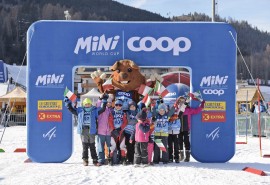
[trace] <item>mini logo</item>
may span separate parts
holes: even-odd
[[[226,84],[227,84],[228,76],[221,76],[217,75],[215,76],[206,76],[202,78],[200,85],[201,88],[204,89],[202,92],[207,95],[216,95],[220,96],[224,94],[226,92],[223,90],[228,88]]]
[[[41,122],[61,122],[62,120],[62,112],[38,112],[38,121]]]
[[[220,129],[218,126],[217,128],[213,130],[210,134],[206,134],[206,138],[208,139],[212,139],[212,141],[217,138],[219,138],[219,133]]]
[[[202,115],[202,122],[226,122],[226,113],[224,112],[203,112]]]
[[[52,138],[56,138],[56,126],[54,127],[45,134],[43,134],[43,138],[48,138],[49,142]]]
[[[58,75],[52,74],[48,74],[46,75],[42,75],[38,76],[38,77],[35,84],[37,86],[35,87],[48,88],[64,88],[64,84],[62,84],[62,82],[64,78],[64,74]]]
[[[106,38],[104,34],[101,36],[90,36],[85,38],[85,39],[82,37],[78,39],[74,52],[76,54],[78,54],[80,50],[85,50],[86,55],[87,54],[91,52],[92,55],[100,56],[109,55],[119,55],[119,52],[112,52],[116,47],[120,38],[119,34],[113,37]]]

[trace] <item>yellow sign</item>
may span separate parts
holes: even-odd
[[[224,101],[206,101],[204,107],[204,111],[209,111],[216,110],[225,111],[226,109],[226,102]]]
[[[38,110],[62,110],[62,100],[39,100],[38,103]]]

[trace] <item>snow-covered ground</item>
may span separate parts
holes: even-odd
[[[196,185],[226,185],[230,184],[241,185],[270,184],[270,158],[264,158],[260,157],[259,142],[259,138],[251,137],[248,138],[248,144],[241,144],[236,146],[236,152],[234,157],[227,163],[202,163],[195,161],[192,157],[191,162],[187,163],[182,162],[178,164],[172,163],[165,165],[161,164],[149,167],[141,168],[135,168],[132,166],[106,166],[96,167],[92,165],[85,167],[82,165],[81,154],[81,145],[79,137],[74,130],[74,152],[70,159],[63,163],[23,163],[28,158],[26,153],[14,153],[15,148],[26,148],[26,126],[15,126],[13,127],[7,127],[1,144],[0,149],[4,149],[5,153],[0,153],[0,185],[14,185],[18,184],[23,185],[64,185],[69,184],[73,185],[82,184],[108,184],[112,185],[117,184],[124,184],[128,185],[133,184],[154,184],[152,185],[160,184],[173,185],[171,184]],[[270,154],[270,138],[262,138],[262,154]],[[261,176],[247,172],[241,170],[246,167],[254,168],[265,171],[268,176]],[[244,141],[246,138],[237,138],[237,141]],[[0,128],[0,136],[2,136],[3,128]]]

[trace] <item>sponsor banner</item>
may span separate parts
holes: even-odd
[[[226,112],[202,112],[202,122],[226,122]]]
[[[204,111],[213,111],[211,110],[217,111],[215,110],[221,111],[225,111],[226,109],[226,102],[224,101],[206,101],[204,107]]]
[[[38,111],[37,120],[40,122],[62,122],[62,112],[44,112],[40,111],[39,113]]]
[[[216,75],[212,75],[210,76],[205,76],[201,79],[200,86],[203,90],[202,91],[203,94],[208,95],[215,95],[220,96],[224,95],[225,91],[225,89],[228,89],[228,83],[227,85],[228,77],[229,76]]]
[[[38,100],[38,110],[62,110],[62,100]]]

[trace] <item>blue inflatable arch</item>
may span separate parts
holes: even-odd
[[[41,21],[33,24],[29,29],[27,35],[28,86],[27,117],[27,153],[31,160],[38,162],[62,162],[68,159],[72,154],[73,136],[73,128],[71,114],[63,106],[63,95],[65,87],[72,89],[72,67],[77,66],[87,66],[91,67],[110,66],[116,61],[122,59],[128,59],[132,60],[141,67],[170,67],[187,66],[192,72],[191,91],[201,91],[206,103],[204,111],[199,114],[192,116],[191,133],[191,146],[192,156],[199,162],[225,162],[231,159],[235,152],[235,116],[236,76],[236,46],[233,38],[236,38],[236,32],[231,26],[225,23],[208,23],[150,22],[94,22],[72,21]],[[191,101],[191,107],[198,107],[198,101]]]

